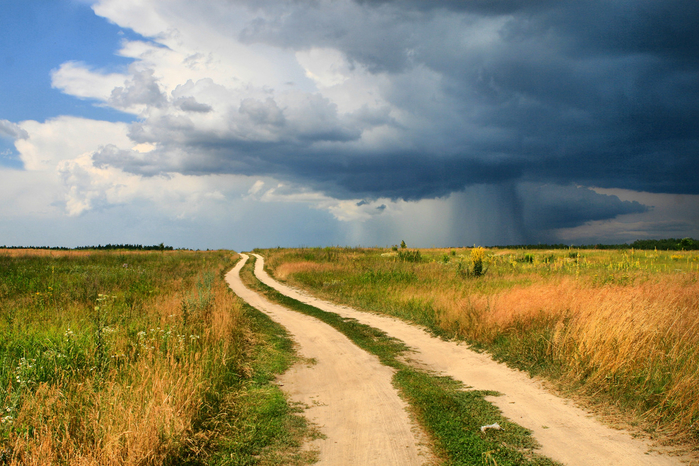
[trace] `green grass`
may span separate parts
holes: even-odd
[[[342,317],[334,313],[327,312],[285,296],[258,281],[252,274],[254,259],[241,270],[241,276],[246,285],[265,295],[269,299],[296,311],[315,317],[329,324],[344,334],[360,347],[377,356],[383,364],[397,369],[392,382],[409,404],[416,417],[433,441],[435,452],[445,465],[495,464],[502,465],[552,465],[557,463],[534,453],[536,444],[529,431],[505,419],[493,405],[483,398],[497,393],[471,390],[450,378],[436,376],[416,369],[402,361],[407,349],[404,343],[389,336],[384,332],[354,320]],[[498,422],[504,430],[480,432],[480,426]]]

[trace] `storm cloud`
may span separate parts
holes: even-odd
[[[230,174],[268,177],[336,199],[372,201],[387,199],[395,202],[445,198],[476,185],[491,185],[520,231],[512,237],[531,241],[541,232],[648,211],[648,206],[597,193],[590,188],[616,188],[654,193],[699,194],[699,33],[699,4],[694,1],[466,1],[429,1],[210,2],[207,7],[186,2],[101,0],[94,5],[95,12],[151,41],[126,43],[120,54],[135,59],[124,79],[101,103],[136,115],[127,135],[135,144],[149,144],[156,149],[143,154],[128,147],[104,146],[91,155],[96,168],[111,167],[141,176]],[[56,87],[66,80],[60,69],[53,74]],[[380,214],[391,210],[382,202],[372,209]]]
[[[365,7],[344,20],[313,8],[295,10],[291,15],[257,22],[244,38],[277,45],[290,43],[297,47],[325,46],[342,50],[351,62],[394,76],[394,85],[384,94],[392,106],[413,115],[426,115],[428,127],[410,135],[415,152],[398,155],[389,152],[372,160],[380,171],[394,158],[404,160],[400,172],[414,173],[414,177],[398,174],[406,191],[386,194],[414,197],[414,180],[426,171],[421,159],[430,164],[422,196],[441,195],[441,190],[472,184],[479,176],[486,182],[505,176],[543,182],[571,183],[657,192],[698,193],[699,183],[693,173],[699,172],[699,61],[699,37],[692,26],[699,21],[697,2],[539,2],[517,5],[517,1],[504,11],[499,2],[445,2],[442,9],[433,1],[427,13],[414,3],[415,10],[407,11],[404,2],[365,2]],[[440,78],[429,103],[420,94],[430,89],[418,89],[406,73],[422,66]],[[352,160],[346,180],[355,168],[364,178],[366,159]],[[444,183],[432,190],[431,172],[440,173]],[[344,182],[343,186],[364,186],[363,182]]]

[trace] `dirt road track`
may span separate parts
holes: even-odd
[[[632,438],[628,433],[606,427],[569,402],[548,392],[527,375],[496,362],[486,355],[477,353],[458,343],[441,340],[418,327],[393,318],[359,311],[323,301],[274,280],[263,270],[263,257],[256,255],[255,274],[262,282],[288,296],[326,311],[349,317],[384,331],[388,334],[403,341],[417,352],[411,357],[431,369],[460,381],[478,390],[494,390],[504,395],[489,399],[511,420],[533,431],[534,436],[542,446],[540,453],[569,466],[667,466],[684,464],[680,459],[651,452],[648,444],[642,440]]]
[[[363,351],[342,334],[323,322],[272,303],[245,287],[240,280],[239,272],[248,256],[242,255],[243,259],[226,276],[227,283],[238,296],[282,325],[293,335],[302,357],[315,359],[315,364],[297,364],[281,377],[282,388],[293,400],[309,406],[305,415],[319,426],[326,439],[315,440],[310,447],[319,450],[319,465],[338,466],[354,465],[399,466],[423,465],[429,461],[428,453],[421,451],[419,429],[410,421],[405,404],[391,384],[393,370],[381,364],[378,358]]]

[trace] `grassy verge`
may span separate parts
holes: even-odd
[[[552,465],[556,463],[533,452],[536,445],[529,431],[503,418],[497,409],[483,397],[497,394],[492,392],[468,390],[461,384],[447,377],[440,377],[418,370],[403,362],[407,349],[403,342],[391,337],[379,330],[333,313],[327,312],[285,296],[258,281],[252,274],[253,259],[242,269],[241,276],[246,285],[265,295],[269,299],[297,311],[320,319],[344,334],[360,347],[378,356],[382,363],[396,369],[394,384],[409,404],[419,423],[423,426],[433,442],[435,452],[445,465],[493,464],[502,465]],[[480,426],[498,422],[503,430],[481,432]]]
[[[246,308],[227,287],[222,276],[234,263],[236,254],[226,251],[202,252],[180,251],[174,252],[0,251],[0,464],[153,464],[293,464],[306,459],[299,453],[300,437],[305,435],[304,422],[285,401],[277,387],[270,383],[274,373],[283,371],[294,357],[284,331],[255,310]]]
[[[217,408],[208,419],[222,427],[218,441],[204,463],[193,457],[191,464],[179,460],[174,464],[237,465],[301,465],[315,462],[315,453],[301,450],[303,441],[316,435],[302,415],[300,407],[289,405],[283,393],[273,382],[277,375],[283,373],[296,360],[291,341],[283,327],[270,320],[266,315],[244,303],[242,305],[255,341],[254,347],[250,353],[250,368],[248,377],[232,389],[218,391],[215,395],[218,399]]]
[[[695,449],[699,442],[699,255],[696,251],[575,250],[435,249],[409,255],[385,249],[309,248],[263,251],[273,274],[324,298],[366,310],[388,314],[427,326],[437,334],[464,340],[512,366],[554,380],[561,388],[582,396],[597,409],[617,412],[665,443],[681,442]]]

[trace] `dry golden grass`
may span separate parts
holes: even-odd
[[[551,358],[566,367],[566,378],[585,385],[590,392],[603,389],[613,381],[615,391],[628,384],[628,389],[653,393],[645,398],[631,402],[649,419],[665,424],[663,429],[677,436],[699,419],[699,283],[680,276],[666,276],[653,281],[643,281],[634,286],[591,286],[567,276],[553,281],[541,280],[527,286],[517,286],[491,294],[475,293],[456,299],[455,294],[436,289],[426,290],[413,286],[400,290],[401,300],[413,299],[431,303],[441,328],[465,338],[477,340],[487,344],[499,335],[520,332],[544,319],[551,327],[551,340],[547,343]]]
[[[292,262],[280,264],[274,271],[275,277],[285,281],[289,276],[299,272],[321,273],[332,270],[335,267],[331,264],[323,263],[317,263],[306,261],[301,262]]]
[[[143,250],[119,250],[115,251],[103,250],[62,250],[38,249],[4,248],[0,248],[0,255],[6,255],[10,257],[72,257],[86,257],[91,255],[100,254],[139,255],[153,254],[153,251]],[[168,254],[172,255],[186,253],[186,251],[164,251],[160,254]]]
[[[0,254],[10,257],[84,257],[95,253],[94,251],[80,250],[56,250],[34,249],[0,249]]]
[[[201,406],[201,369],[192,364],[177,368],[161,363],[156,365],[145,360],[134,367],[135,376],[128,387],[109,379],[99,391],[86,382],[67,394],[56,388],[45,385],[40,387],[33,399],[24,404],[17,422],[27,426],[36,426],[32,437],[16,436],[12,445],[15,456],[9,464],[56,464],[69,459],[70,464],[103,465],[159,464],[172,450],[180,448],[191,430],[192,420]]]

